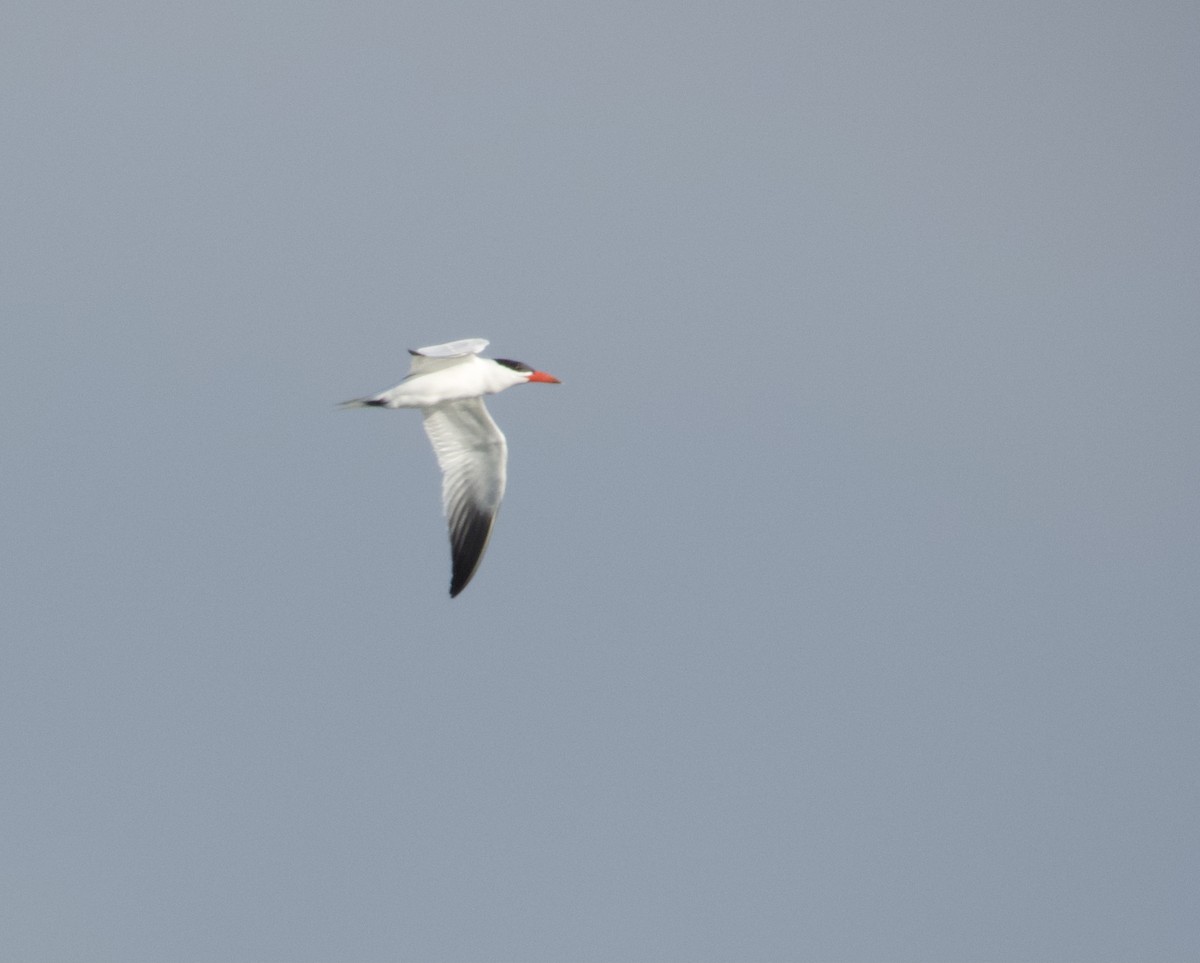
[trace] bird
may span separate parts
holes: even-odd
[[[450,598],[456,598],[472,580],[486,550],[506,486],[507,442],[484,405],[483,397],[525,383],[561,384],[558,378],[518,361],[480,357],[489,341],[474,337],[408,351],[412,357],[410,372],[397,386],[374,395],[343,402],[339,407],[419,408],[422,412],[423,424],[443,476],[442,495],[444,513],[448,521],[452,563]]]

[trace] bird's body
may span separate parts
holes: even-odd
[[[516,361],[478,357],[489,342],[482,339],[466,339],[409,351],[413,357],[410,373],[398,386],[375,395],[346,402],[343,407],[421,408],[425,427],[443,474],[443,507],[449,523],[452,554],[451,598],[457,596],[471,580],[481,561],[504,493],[506,478],[507,447],[505,438],[483,404],[483,396],[529,382],[558,383],[558,379]]]

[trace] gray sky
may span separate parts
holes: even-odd
[[[1200,351],[1200,9],[1193,3],[109,3],[8,2],[0,14],[3,531],[0,792],[0,955],[9,960],[1180,960],[1200,949],[1200,658]],[[407,369],[406,348],[467,337],[560,376],[564,386],[516,388],[490,404],[510,440],[509,495],[480,575],[453,603],[435,463],[414,412],[333,411],[337,401],[390,387]]]

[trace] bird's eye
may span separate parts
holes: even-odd
[[[532,372],[533,369],[521,362],[508,359],[502,359],[496,358],[496,363],[510,368],[520,373]]]

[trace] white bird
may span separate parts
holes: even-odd
[[[526,382],[559,383],[559,379],[514,360],[478,357],[489,341],[481,339],[465,339],[413,350],[410,372],[400,384],[377,395],[344,402],[341,407],[421,408],[426,432],[432,444],[443,476],[443,509],[448,520],[452,555],[451,598],[458,596],[472,579],[484,554],[505,489],[507,450],[506,440],[484,406],[483,397]]]

